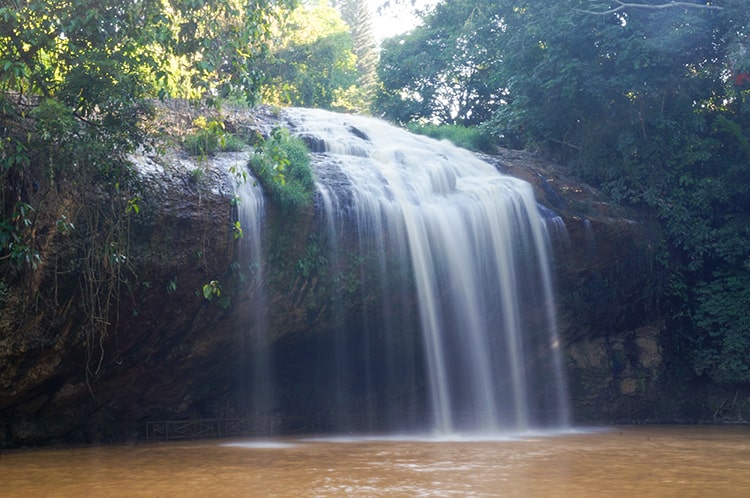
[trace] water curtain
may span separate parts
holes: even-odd
[[[294,134],[303,137],[319,158],[314,162],[320,206],[325,212],[327,236],[334,242],[352,231],[363,256],[376,261],[362,277],[370,288],[382,286],[380,302],[366,305],[362,317],[370,317],[388,331],[376,331],[380,354],[393,354],[401,360],[380,360],[386,371],[393,365],[397,373],[365,374],[364,384],[390,382],[394,386],[426,390],[424,412],[433,431],[440,434],[468,431],[490,432],[567,425],[569,419],[557,332],[545,212],[537,203],[530,184],[498,172],[496,168],[469,152],[447,143],[412,134],[376,119],[307,109],[288,109],[284,113]],[[415,318],[421,332],[417,357],[424,371],[414,373],[404,364],[403,320],[389,322],[385,316],[398,307]],[[342,393],[336,411],[387,412],[388,396],[351,408]],[[331,390],[345,392],[347,368],[343,367]],[[415,408],[394,399],[396,418]],[[342,362],[349,353],[344,346],[340,352]],[[343,335],[354,334],[349,324]]]

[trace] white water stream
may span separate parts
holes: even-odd
[[[247,335],[246,340],[251,342],[245,346],[250,355],[251,375],[240,373],[240,386],[250,400],[243,400],[243,405],[252,407],[252,415],[259,420],[271,420],[275,407],[275,390],[271,364],[272,358],[268,322],[268,302],[263,245],[265,212],[265,202],[263,193],[256,180],[251,176],[236,176],[238,170],[234,170],[236,175],[235,190],[235,198],[241,238],[239,259],[240,263],[238,270],[244,280],[250,279],[251,297],[247,312],[248,328],[254,332]],[[272,433],[273,428],[269,424],[265,429]]]
[[[382,259],[394,254],[408,262],[418,298],[417,312],[421,326],[433,429],[436,433],[518,431],[538,426],[567,426],[569,419],[556,325],[547,228],[529,183],[499,173],[495,167],[450,144],[414,135],[375,119],[307,109],[288,109],[283,112],[294,133],[304,138],[326,158],[325,167],[337,169],[336,173],[319,174],[318,186],[330,234],[343,230],[342,218],[354,220],[359,239],[381,248]],[[385,306],[396,306],[405,296],[393,296]]]

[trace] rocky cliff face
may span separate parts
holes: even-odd
[[[261,305],[277,311],[268,316],[278,374],[287,381],[295,380],[295,362],[305,361],[311,347],[326,349],[328,343],[311,340],[311,333],[324,337],[362,305],[354,299],[347,302],[343,312],[334,313],[330,306],[330,284],[314,270],[320,220],[314,208],[291,220],[269,209],[264,238],[270,264],[268,301],[259,301],[258,288],[246,279],[251,270],[237,266],[239,246],[230,229],[236,218],[232,166],[245,167],[250,151],[197,159],[176,152],[135,156],[140,174],[142,207],[130,226],[129,271],[120,288],[117,308],[111,314],[107,333],[95,337],[86,332],[80,273],[63,274],[48,266],[37,278],[40,283],[34,296],[12,287],[0,307],[0,447],[70,441],[106,441],[141,437],[148,420],[244,416],[248,408],[246,394],[254,380],[253,349],[258,345],[252,309]],[[697,410],[686,415],[668,396],[666,338],[658,311],[661,281],[655,257],[660,238],[656,225],[645,217],[610,206],[594,190],[562,176],[555,167],[523,152],[501,151],[490,159],[500,170],[532,182],[540,201],[560,215],[565,224],[554,236],[560,324],[575,420],[579,422],[662,421],[703,417]],[[315,409],[303,401],[309,386],[284,386],[282,396],[303,400],[286,406],[298,412]],[[212,281],[219,282],[223,294],[207,301],[201,290]],[[256,117],[235,115],[233,127],[258,127]],[[64,243],[50,243],[43,257],[64,254]],[[355,271],[342,264],[336,280],[340,286]],[[17,309],[34,310],[21,321]],[[357,295],[378,299],[357,288]],[[31,301],[55,305],[31,307]],[[396,320],[407,321],[415,318],[401,315]],[[362,285],[353,277],[347,285]]]
[[[189,412],[196,397],[202,399],[211,388],[211,368],[202,369],[203,362],[213,362],[227,340],[210,332],[223,311],[196,294],[206,282],[225,275],[235,247],[230,228],[232,217],[232,185],[220,162],[210,167],[174,154],[159,157],[137,156],[140,173],[140,213],[131,220],[127,269],[116,287],[119,305],[108,313],[106,333],[96,334],[91,331],[83,287],[93,281],[80,271],[65,272],[46,264],[34,275],[40,282],[32,296],[26,293],[24,285],[12,286],[1,310],[3,325],[0,347],[0,445],[19,445],[65,441],[90,441],[124,437],[142,430],[139,421],[164,413]],[[44,261],[78,261],[80,244],[71,244],[69,239],[56,237],[41,255]]]

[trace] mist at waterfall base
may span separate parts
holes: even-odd
[[[249,365],[240,384],[244,393],[246,414],[269,421],[269,431],[294,430],[333,433],[424,433],[436,436],[494,434],[569,426],[567,396],[556,327],[547,224],[559,227],[560,219],[536,203],[531,185],[503,174],[468,151],[426,137],[414,135],[377,119],[306,109],[286,109],[283,116],[292,132],[305,140],[312,152],[316,187],[313,241],[317,257],[315,284],[319,276],[333,282],[328,301],[306,311],[312,317],[326,312],[331,318],[321,327],[271,341],[274,306],[265,294],[264,280],[271,272],[259,241],[265,214],[262,195],[252,179],[239,188],[239,217],[245,231],[256,235],[243,244],[243,264],[253,267],[254,302],[247,304]]]

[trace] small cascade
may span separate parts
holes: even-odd
[[[564,221],[561,216],[554,211],[542,205],[539,205],[540,214],[545,222],[549,234],[552,240],[560,244],[566,248],[570,246],[570,237]]]
[[[307,140],[319,157],[313,162],[318,183],[319,208],[324,210],[332,262],[355,257],[362,261],[359,285],[363,307],[357,323],[342,318],[332,357],[341,364],[327,370],[340,378],[328,384],[338,400],[332,405],[342,418],[348,412],[367,414],[366,428],[399,429],[399,418],[407,426],[428,424],[436,433],[520,431],[532,428],[567,426],[569,419],[553,295],[547,226],[560,227],[552,212],[541,210],[528,183],[499,173],[493,166],[450,144],[415,135],[372,118],[343,115],[320,110],[290,109],[284,111],[292,132]],[[344,239],[357,246],[358,254],[340,254]],[[340,290],[338,300],[346,300],[346,293]],[[357,400],[347,397],[356,390]],[[419,334],[409,333],[415,324]]]
[[[246,416],[254,419],[260,428],[268,432],[273,431],[273,414],[275,410],[275,392],[271,362],[272,358],[268,322],[268,299],[264,272],[263,235],[263,224],[265,209],[263,192],[251,176],[236,177],[235,188],[235,197],[237,209],[237,216],[242,232],[238,256],[240,278],[246,281],[249,291],[250,301],[245,307],[245,316],[246,322],[240,343],[244,345],[249,354],[249,362],[243,364],[240,374],[240,390],[248,397],[240,403]]]
[[[591,222],[588,218],[584,218],[582,224],[583,222],[584,237],[587,245],[587,249],[592,252],[596,249],[596,242]]]

